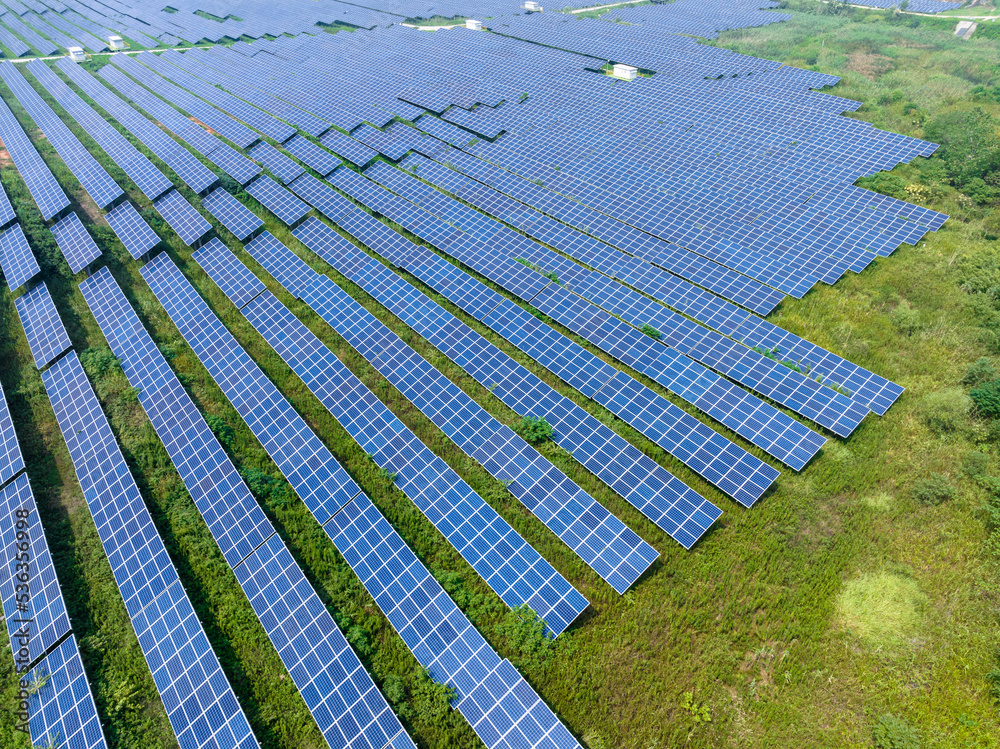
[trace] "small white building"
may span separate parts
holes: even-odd
[[[543,10],[542,6],[537,2],[528,0],[521,5],[521,8],[530,12],[542,12]]]
[[[638,75],[638,69],[635,67],[623,64],[615,64],[613,67],[613,76],[625,80],[635,80]]]
[[[482,30],[483,26],[482,22],[478,20],[470,19],[466,19],[465,24],[466,28],[477,31]]]
[[[125,50],[127,47],[124,41],[120,36],[113,35],[108,37],[109,43],[109,48],[113,51],[118,51]]]
[[[79,47],[68,47],[67,49],[69,58],[75,63],[85,62],[87,58],[85,51]]]

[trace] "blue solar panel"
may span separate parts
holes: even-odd
[[[53,146],[66,165],[99,207],[105,208],[123,194],[122,190],[80,142],[72,132],[13,65],[0,65],[0,75],[28,114]]]
[[[45,220],[50,220],[71,204],[69,200],[28,138],[6,103],[0,101],[0,137]]]
[[[172,190],[160,198],[154,203],[154,207],[177,234],[184,243],[190,246],[194,246],[207,234],[212,230],[211,226],[183,196],[176,190]]]
[[[202,206],[236,236],[240,241],[244,241],[263,225],[263,221],[223,188],[217,188],[206,197],[202,199]]]
[[[282,145],[286,150],[301,161],[324,177],[328,175],[341,165],[341,160],[300,135],[298,135]]]
[[[105,219],[133,258],[138,259],[160,243],[160,239],[144,220],[135,208],[129,201],[125,201],[106,214]]]
[[[24,468],[23,456],[22,456],[7,403],[2,391],[0,389],[0,486],[8,481]]]
[[[363,167],[378,156],[378,152],[366,145],[335,130],[331,130],[319,139],[323,145],[357,166]]]
[[[515,434],[499,422],[333,284],[321,283],[317,276],[316,284],[302,295],[319,314],[462,449],[481,464],[573,550],[620,593],[624,593],[659,555],[646,543]],[[272,295],[265,293],[243,309],[245,316],[301,378],[359,444],[384,467],[398,475],[397,484],[434,521],[437,513],[424,507],[419,495],[426,485],[441,482],[442,489],[458,487],[460,479],[450,469],[446,470],[406,427],[296,318]],[[309,237],[298,237],[324,257],[334,251],[354,256],[358,252],[329,228],[313,220]],[[273,246],[262,264],[268,269],[274,260],[292,266],[295,257],[285,246]],[[227,250],[228,267],[208,271],[215,279],[235,275],[234,264],[250,275]],[[300,260],[304,276],[307,266]]]
[[[75,274],[87,267],[101,255],[101,251],[75,212],[71,212],[50,229],[59,247],[71,270]]]
[[[258,505],[241,477],[106,268],[102,269],[79,286],[131,384],[139,389],[139,399],[201,514],[269,636],[330,745],[361,749],[382,749],[392,737],[406,734],[329,614]],[[348,693],[357,694],[353,700],[344,699]]]
[[[56,746],[71,749],[96,749],[106,747],[95,705],[87,681],[75,636],[71,636],[26,675],[27,683],[40,685],[29,696],[29,729],[34,747]]]
[[[0,234],[0,265],[10,290],[15,291],[40,273],[40,269],[19,223]]]
[[[385,267],[375,261],[342,263],[332,254],[328,260],[436,346],[520,416],[544,413],[554,429],[553,439],[684,547],[690,548],[722,512],[591,415],[567,399],[408,284],[388,283],[381,274]],[[482,319],[504,299],[441,258],[413,244],[370,215],[354,207],[328,190],[311,189],[319,198],[318,207],[330,201],[335,206],[338,225],[397,265],[408,265],[416,275],[478,319]],[[286,265],[277,243],[246,248],[298,297],[304,292],[284,282],[282,275],[297,281],[292,271],[275,272],[274,263]],[[308,242],[309,221],[300,228],[299,235]]]
[[[4,189],[0,185],[0,229],[2,229],[18,218]]]
[[[268,143],[262,141],[247,152],[249,156],[259,162],[284,184],[290,183],[305,172],[304,168],[287,157]]]
[[[76,473],[140,644],[179,744],[183,747],[205,746],[256,747],[256,741],[214,654],[141,497],[101,407],[74,351],[41,374],[75,468]]]
[[[289,226],[294,226],[308,213],[310,207],[297,198],[287,190],[265,175],[258,178],[246,188],[247,192],[273,213],[284,223]]]
[[[242,350],[234,343],[223,350],[201,339],[205,331],[218,331],[217,335],[229,336],[217,318],[211,313],[166,254],[161,254],[141,269],[142,274],[205,366],[220,370],[216,382],[225,389],[233,389],[234,404],[337,547],[411,651],[437,681],[453,685],[460,699],[490,676],[502,661],[361,490],[349,491],[345,499],[340,483],[332,472],[317,482],[322,472],[303,472],[303,466],[322,466],[323,462],[308,441],[311,431],[303,422],[294,441],[280,438],[281,427],[300,419],[279,394],[270,404],[288,406],[283,413],[260,408],[260,400],[246,398],[247,384],[230,364]],[[522,699],[508,704],[507,721],[519,725],[537,725],[543,728],[527,747],[551,747],[543,737],[562,737],[555,746],[577,747],[567,730],[542,702],[524,698],[533,691],[522,681]],[[511,749],[499,736],[484,727],[478,733],[490,749]],[[468,712],[479,726],[481,717],[470,702]],[[253,380],[266,388],[271,382],[262,376]],[[290,444],[300,452],[305,438],[307,453],[290,452]],[[247,368],[257,370],[251,360]]]
[[[240,264],[236,269],[230,260],[233,256],[229,249],[218,239],[214,238],[192,256],[195,260],[221,288],[237,307],[242,308],[266,289],[264,285],[253,273],[243,272],[246,268]]]
[[[17,671],[23,671],[70,631],[68,616],[27,474],[23,473],[0,492],[0,592]]]
[[[41,370],[70,347],[71,343],[46,286],[43,282],[15,300],[15,305],[27,338],[37,368]]]

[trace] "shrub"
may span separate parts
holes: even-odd
[[[873,731],[873,742],[876,749],[920,749],[920,737],[916,730],[911,727],[900,717],[893,715],[883,715],[876,724]]]
[[[922,504],[930,506],[936,506],[954,498],[956,490],[945,474],[933,473],[928,477],[917,481],[912,490],[912,497]]]
[[[976,479],[987,475],[989,471],[991,461],[988,455],[977,450],[971,450],[963,457],[963,469],[965,474],[971,478]]]
[[[981,415],[989,417],[1000,417],[1000,380],[992,380],[970,390],[969,395],[975,405],[976,411]]]
[[[927,427],[936,435],[957,432],[965,425],[972,405],[971,398],[958,388],[948,388],[943,390],[929,394],[923,398],[921,406],[921,417]]]
[[[641,331],[645,334],[655,339],[659,340],[661,336],[660,331],[648,323],[644,323],[642,326]]]
[[[544,417],[535,417],[527,414],[521,421],[514,430],[529,444],[535,445],[543,441],[552,437],[553,430],[550,424],[546,421]]]
[[[903,200],[907,200],[906,183],[901,177],[883,172],[881,172],[870,176],[861,178],[856,182],[857,186],[882,194],[897,198]]]
[[[972,364],[966,373],[962,380],[962,384],[972,387],[979,385],[985,382],[997,379],[997,370],[988,358],[982,357]]]
[[[896,328],[905,335],[909,336],[920,330],[921,326],[920,313],[905,300],[902,300],[890,314],[890,319]]]
[[[215,415],[210,414],[205,417],[207,424],[221,444],[228,448],[232,447],[235,435],[233,428],[223,419]]]

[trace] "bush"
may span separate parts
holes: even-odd
[[[910,305],[906,300],[902,300],[890,314],[890,318],[896,328],[905,335],[909,336],[919,331],[922,326],[919,312]]]
[[[975,405],[976,411],[979,415],[990,417],[1000,417],[1000,380],[992,380],[970,390],[969,395]]]
[[[955,488],[944,474],[933,473],[927,478],[918,480],[912,490],[912,496],[920,503],[929,506],[936,506],[954,498],[956,492]]]
[[[901,177],[883,172],[858,179],[856,183],[858,186],[875,192],[893,197],[903,200],[907,200],[906,183]]]
[[[544,417],[535,417],[527,414],[521,421],[514,430],[529,444],[535,445],[543,441],[552,437],[553,430],[550,424],[546,421]]]
[[[641,329],[643,333],[655,339],[659,340],[661,336],[660,331],[648,323],[644,323]]]
[[[873,742],[876,749],[920,749],[920,737],[916,730],[912,728],[900,717],[893,715],[883,715],[873,729]]]
[[[975,480],[988,475],[991,462],[990,457],[986,454],[977,450],[971,450],[963,457],[963,469],[966,475]]]
[[[972,387],[979,385],[985,382],[997,379],[997,370],[988,358],[982,357],[972,364],[965,375],[962,380],[962,384]]]
[[[921,405],[921,417],[927,427],[936,435],[957,432],[966,424],[968,415],[972,406],[972,401],[963,391],[957,388],[948,388],[928,395],[923,398]]]

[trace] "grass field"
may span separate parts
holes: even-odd
[[[589,749],[692,747],[863,747],[888,730],[913,732],[925,747],[1000,747],[996,670],[1000,670],[1000,533],[990,520],[1000,427],[970,409],[966,373],[980,358],[1000,355],[1000,197],[937,155],[868,182],[952,215],[943,230],[835,285],[783,303],[770,319],[907,387],[885,418],[870,417],[848,441],[834,439],[801,474],[784,471],[774,490],[750,511],[739,507],[593,402],[581,398],[452,305],[431,294],[479,332],[609,424],[725,510],[721,522],[690,552],[684,551],[553,444],[542,447],[549,458],[663,553],[661,559],[629,594],[619,597],[310,311],[265,276],[268,286],[326,342],[364,382],[593,602],[579,624],[548,648],[531,639],[437,531],[378,472],[354,442],[227,301],[135,188],[128,195],[169,244],[170,255],[500,653],[510,658]],[[77,350],[82,352],[93,382],[193,603],[258,736],[266,747],[319,747],[318,732],[116,365],[67,268],[11,163],[4,161],[0,172]],[[852,117],[914,136],[975,134],[977,159],[998,151],[1000,40],[985,33],[966,43],[951,36],[953,22],[823,6],[804,0],[789,3],[790,23],[724,33],[713,45],[843,76],[831,93],[864,102]],[[3,93],[101,245],[107,264],[204,413],[215,416],[234,461],[414,738],[424,747],[475,747],[478,742],[461,717],[450,710],[174,328],[97,210],[12,97]],[[0,381],[8,398],[106,735],[114,747],[171,747],[171,733],[100,545],[7,290],[0,292]],[[268,216],[267,228],[339,283],[502,421],[513,425],[518,417],[398,320],[323,264]],[[27,746],[8,711],[0,709],[0,746]],[[69,118],[63,118],[122,186],[128,180]],[[10,655],[0,657],[1,700],[14,701]],[[219,235],[257,272],[263,272],[213,219]]]

